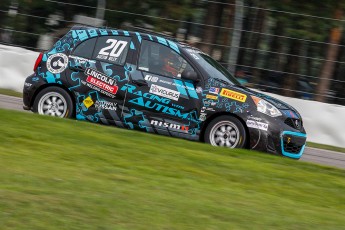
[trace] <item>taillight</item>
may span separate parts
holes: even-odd
[[[43,57],[43,53],[40,53],[37,59],[36,60],[34,67],[34,69],[32,70],[36,71],[41,62]]]

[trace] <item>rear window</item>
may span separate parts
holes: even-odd
[[[113,36],[103,36],[98,38],[95,49],[94,50],[92,58],[98,60],[107,62],[119,65],[123,65],[125,63],[130,44],[131,37]]]
[[[97,38],[94,38],[87,40],[83,42],[74,49],[73,55],[80,57],[85,57],[83,58],[91,59],[93,50],[96,42]]]

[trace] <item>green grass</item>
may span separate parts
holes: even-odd
[[[320,144],[311,142],[307,142],[307,146],[310,147],[321,149],[329,150],[338,152],[345,153],[345,148],[339,147],[328,145]]]
[[[82,122],[0,110],[0,229],[179,229],[342,229],[345,225],[345,171],[250,151],[217,148],[204,144]]]
[[[13,90],[0,88],[0,94],[11,96],[20,97],[22,97],[23,94],[19,92]]]

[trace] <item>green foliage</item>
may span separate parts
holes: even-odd
[[[334,13],[337,7],[341,6],[340,2],[336,0],[316,1],[311,1],[303,0],[299,1],[291,0],[277,1],[271,0],[267,0],[267,7],[274,10],[281,11],[291,12],[297,14],[290,14],[283,13],[279,12],[271,12],[272,18],[283,25],[285,30],[285,34],[283,35],[305,39],[320,41],[325,41],[328,37],[328,31],[335,25],[339,24],[339,22],[325,19],[321,19],[321,17],[328,18],[334,18]],[[310,17],[310,15],[319,17],[320,18]],[[303,14],[307,16],[295,15],[298,14]]]
[[[110,9],[106,13],[106,19],[109,27],[120,27],[123,22],[129,22],[136,26],[140,26],[146,24],[153,26],[155,30],[162,31],[166,31],[170,32],[175,33],[177,28],[181,26],[180,24],[174,21],[161,19],[159,18],[166,18],[178,20],[184,20],[193,13],[193,9],[191,4],[192,0],[165,1],[153,0],[141,1],[137,0],[131,1],[107,1],[107,8]],[[111,9],[121,11],[123,12],[110,11]],[[124,12],[129,12],[134,14],[128,14]]]
[[[181,140],[81,122],[9,111],[0,110],[0,125],[0,229],[246,229],[342,229],[345,224],[345,182],[344,171],[305,163],[261,153],[212,147],[208,145]]]

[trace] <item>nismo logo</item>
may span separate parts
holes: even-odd
[[[189,130],[189,127],[187,126],[182,126],[180,125],[167,122],[159,121],[155,120],[151,120],[151,125],[164,127],[165,128],[180,130],[187,131]]]
[[[128,84],[125,84],[121,89],[122,91],[126,91],[131,94],[136,95],[139,97],[130,100],[127,102],[146,108],[154,110],[170,115],[178,117],[184,119],[188,119],[190,115],[189,113],[183,113],[178,109],[169,107],[168,104],[172,101],[169,99],[165,98],[149,93],[144,93],[140,90],[136,90],[136,87],[132,85]]]

